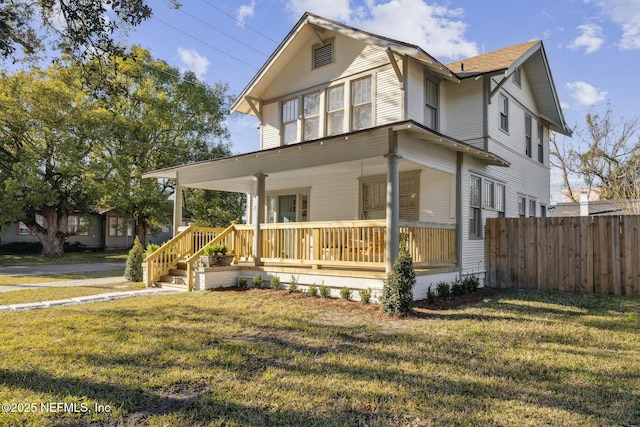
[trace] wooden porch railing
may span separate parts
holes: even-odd
[[[145,283],[148,287],[160,279],[160,277],[167,274],[171,268],[174,268],[179,261],[199,250],[224,230],[220,228],[207,228],[191,225],[163,244],[160,248],[150,255],[145,258],[146,268],[146,279]]]
[[[262,235],[261,247],[262,253],[261,262],[270,265],[297,265],[318,268],[322,267],[385,268],[385,240],[386,222],[382,220],[365,220],[361,221],[343,221],[265,224],[261,225]],[[189,289],[194,289],[193,274],[196,262],[207,244],[225,244],[235,257],[235,262],[252,260],[254,229],[252,225],[233,224],[226,229],[201,228],[192,226],[176,236],[147,258],[147,286],[151,285],[172,268],[181,260],[186,260]],[[406,235],[409,249],[416,266],[452,266],[456,264],[455,225],[423,222],[401,222],[400,233]]]

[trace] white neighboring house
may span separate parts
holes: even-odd
[[[400,235],[406,234],[419,274],[419,282],[426,286],[439,280],[469,274],[484,275],[484,221],[489,217],[546,216],[550,201],[549,132],[572,134],[565,123],[542,41],[530,41],[449,64],[442,63],[417,46],[379,36],[308,13],[302,17],[232,105],[232,111],[256,116],[260,122],[260,150],[250,153],[150,172],[145,177],[176,180],[178,189],[189,187],[248,193],[247,225],[236,225],[232,242],[240,277],[245,265],[287,278],[289,273],[308,274],[311,283],[321,274],[342,279],[333,282],[337,287],[351,277],[351,286],[357,288],[356,277],[383,277],[397,256]],[[178,253],[187,258],[198,248]],[[181,212],[179,196],[175,212]]]

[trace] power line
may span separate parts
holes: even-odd
[[[252,27],[240,20],[214,5],[210,3],[206,0],[201,0],[202,2],[215,9],[221,13],[225,15],[239,23],[243,26],[249,29],[265,38],[270,41],[276,44],[279,44],[279,42],[271,38],[267,35]]]
[[[222,34],[227,37],[263,56],[267,57],[268,55],[256,49],[252,46],[242,41],[211,25],[205,21],[190,13],[185,11],[183,7],[182,7],[177,10],[179,10],[186,15],[199,22],[205,25],[215,31]],[[170,4],[169,0],[164,1]]]
[[[255,70],[259,69],[253,65],[248,63],[243,60],[225,52],[214,46],[197,38],[174,26],[152,15],[152,18],[180,33],[199,42],[200,43],[218,52],[223,55],[228,57],[249,67]]]

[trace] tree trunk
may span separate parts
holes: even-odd
[[[40,213],[44,219],[44,224],[40,225],[35,220],[35,214],[28,226],[40,241],[43,247],[42,256],[45,257],[55,258],[64,256],[64,244],[69,236],[68,232],[68,213],[55,207],[43,208]]]
[[[134,226],[135,234],[138,238],[143,248],[146,248],[147,242],[146,243],[148,226],[146,219],[139,215],[134,215]]]

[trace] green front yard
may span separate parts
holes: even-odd
[[[137,298],[113,302],[0,315],[0,403],[36,403],[36,413],[0,412],[0,425],[67,425],[71,424],[200,426],[267,425],[366,425],[373,426],[410,425],[591,426],[640,424],[640,303],[638,299],[527,292],[498,293],[472,305],[441,312],[420,311],[417,316],[399,321],[381,316],[378,307],[337,300],[330,301],[266,290],[182,294]],[[66,402],[66,411],[44,412],[41,403]]]
[[[65,264],[84,263],[97,263],[126,262],[128,251],[112,251],[106,252],[75,252],[65,253],[65,256],[60,258],[45,258],[39,255],[27,255],[23,254],[15,255],[10,255],[6,254],[0,255],[0,267],[14,266],[35,265]]]

